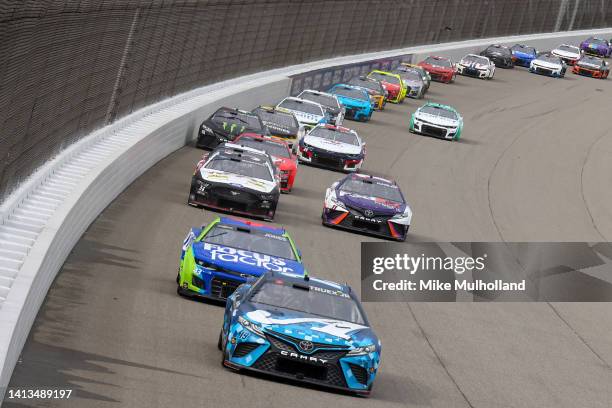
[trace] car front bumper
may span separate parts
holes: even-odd
[[[459,127],[454,128],[452,127],[447,127],[426,122],[415,118],[413,124],[413,131],[420,134],[437,138],[448,140],[456,140],[460,131]]]
[[[377,217],[369,219],[362,217],[350,210],[347,212],[335,210],[328,208],[324,208],[322,215],[322,221],[324,225],[381,237],[401,241],[405,240],[409,229],[409,225],[402,225],[391,222],[389,217]]]
[[[341,349],[316,351],[309,356],[324,359],[324,363],[311,361],[308,357],[298,352],[293,344],[267,333],[263,337],[255,334],[245,329],[239,324],[234,324],[228,336],[226,349],[227,353],[223,362],[224,366],[236,370],[247,370],[259,373],[338,390],[368,395],[376,376],[377,364],[374,359],[368,355],[362,356],[346,356],[347,351]]]

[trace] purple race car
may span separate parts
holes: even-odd
[[[609,57],[612,53],[612,46],[609,41],[601,38],[593,37],[589,37],[580,44],[580,50],[587,54],[594,55],[602,57]]]
[[[322,225],[341,228],[389,238],[400,241],[405,241],[411,221],[412,212],[398,186],[395,182],[382,178],[364,174],[352,173],[334,184],[327,189],[322,216]]]

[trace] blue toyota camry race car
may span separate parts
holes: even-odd
[[[232,294],[235,289],[249,278],[260,276],[268,271],[286,272],[302,276],[305,272],[300,253],[288,233],[283,229],[241,219],[223,217],[214,219],[208,226],[200,228],[191,228],[183,243],[179,271],[176,279],[178,294],[189,297],[197,297],[223,301]]]
[[[345,108],[345,116],[346,118],[364,122],[369,121],[374,111],[372,101],[369,94],[365,89],[345,84],[337,84],[329,89],[328,93],[336,95],[339,101]]]
[[[515,65],[517,65],[529,68],[532,61],[538,57],[538,51],[533,47],[522,44],[516,44],[510,48],[512,55],[512,59]]]
[[[241,285],[227,301],[222,328],[217,345],[223,354],[222,362],[224,366],[237,370],[244,369],[350,392],[366,396],[370,394],[379,367],[381,355],[381,343],[369,325],[367,318],[356,296],[350,287],[332,282],[283,272],[269,272],[260,278]]]

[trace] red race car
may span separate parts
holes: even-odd
[[[449,83],[453,82],[455,80],[456,74],[455,66],[452,61],[448,58],[436,56],[429,56],[424,60],[418,63],[418,65],[424,68],[431,76],[432,80],[440,82]]]
[[[297,157],[292,151],[286,141],[275,138],[254,133],[243,133],[235,139],[233,143],[242,145],[265,151],[273,158],[275,165],[279,168],[281,179],[280,191],[288,194],[292,189],[297,171]]]

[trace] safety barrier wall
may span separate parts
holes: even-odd
[[[26,178],[55,155],[89,133],[143,107],[194,88],[251,73],[338,56],[427,44],[500,36],[612,26],[612,7],[600,0],[235,0],[0,0],[0,202]]]
[[[259,104],[270,104],[289,94],[298,77],[303,85],[305,79],[322,72],[351,71],[354,67],[375,64],[391,64],[405,58],[417,58],[430,52],[454,57],[478,50],[492,42],[526,42],[544,50],[562,42],[576,43],[590,32],[571,32],[469,41],[411,48],[337,58],[263,72],[199,88],[142,109],[90,135],[73,145],[39,171],[0,207],[0,241],[4,241],[6,231],[23,241],[18,246],[28,247],[12,275],[7,279],[8,285],[6,293],[0,292],[0,402],[9,383],[12,372],[36,315],[50,285],[73,247],[86,229],[106,206],[134,180],[159,160],[195,138],[199,123],[221,105],[238,106],[249,109]],[[40,205],[40,213],[36,223],[31,213]],[[611,28],[597,31],[602,35],[612,35]],[[5,269],[0,263],[0,279]],[[14,225],[7,230],[6,225]]]

